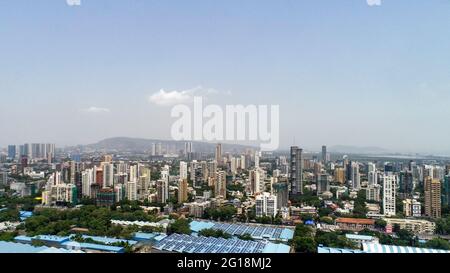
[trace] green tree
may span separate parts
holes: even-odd
[[[446,250],[450,250],[450,244],[447,240],[440,238],[436,238],[431,240],[427,242],[426,242],[424,246],[427,248],[438,249]]]
[[[317,244],[314,239],[315,238],[309,237],[294,237],[293,242],[295,249],[297,253],[316,253],[317,251]]]
[[[175,222],[170,225],[169,229],[169,233],[187,234],[191,234],[190,223],[188,219],[180,219],[182,218],[175,220]]]

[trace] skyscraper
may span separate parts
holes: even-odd
[[[103,188],[113,187],[114,183],[114,165],[111,163],[104,163],[103,166]]]
[[[216,171],[215,182],[215,196],[217,197],[221,196],[224,198],[226,198],[227,191],[226,188],[226,172],[224,171],[218,171],[217,173]]]
[[[443,196],[442,200],[444,205],[450,205],[450,175],[446,175],[444,178],[443,191],[442,196]]]
[[[186,162],[182,161],[180,163],[180,179],[188,179],[188,164]]]
[[[152,147],[151,154],[152,156],[156,156],[157,155],[156,148],[156,144],[154,143],[152,143]]]
[[[216,146],[215,155],[215,159],[218,165],[221,166],[222,164],[223,159],[222,158],[222,144],[220,143],[219,142]]]
[[[255,170],[251,170],[249,174],[250,182],[250,186],[252,194],[256,195],[257,194],[264,191],[263,186],[261,182],[261,174],[259,169],[253,169]]]
[[[91,194],[91,186],[94,182],[94,170],[92,169],[88,169],[82,172],[82,196],[85,197],[92,197]]]
[[[291,146],[290,156],[291,160],[290,161],[290,179],[291,191],[292,195],[303,194],[303,163],[302,152],[303,150],[298,148],[297,146],[293,146],[292,148]]]
[[[185,156],[185,157],[189,157],[190,154],[193,153],[193,147],[192,142],[187,142],[186,141],[184,150]]]
[[[0,185],[3,185],[4,186],[8,184],[8,176],[6,172],[0,172]]]
[[[8,158],[11,160],[15,160],[16,156],[16,145],[9,145],[8,148]]]
[[[398,181],[398,177],[395,175],[391,173],[385,173],[383,176],[383,205],[384,215],[387,216],[395,216],[396,214],[396,188]]]
[[[351,165],[351,182],[352,180],[351,188],[354,190],[359,190],[361,189],[360,176],[359,167],[359,163],[357,162],[352,162]]]
[[[179,180],[178,191],[178,203],[182,204],[188,200],[188,183],[187,179],[181,179]]]
[[[430,177],[426,177],[424,182],[425,198],[425,215],[428,217],[436,218],[440,218],[441,216],[441,184],[439,179],[433,179]]]
[[[316,181],[317,193],[319,195],[325,192],[330,191],[330,185],[328,179],[328,175],[325,173],[321,173],[316,177]]]
[[[127,199],[130,201],[136,201],[137,199],[137,182],[135,181],[129,181],[127,184],[127,190],[126,188],[127,195]]]
[[[378,174],[376,166],[376,164],[369,162],[368,165],[368,184],[370,185],[374,185],[378,184]]]
[[[288,184],[287,180],[283,180],[285,181],[279,181],[279,182],[272,185],[275,195],[276,193],[277,199],[277,209],[279,210],[284,207],[287,207],[288,205],[289,198],[288,189]]]
[[[323,145],[325,146],[322,146],[322,162],[325,166],[327,163],[327,146]]]

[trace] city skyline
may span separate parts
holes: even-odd
[[[395,152],[450,155],[450,146],[446,139],[450,132],[445,125],[448,109],[450,84],[448,80],[450,52],[448,10],[450,2],[383,1],[381,5],[370,6],[363,0],[343,1],[247,1],[220,3],[174,1],[170,2],[136,1],[131,3],[119,1],[86,1],[79,6],[69,6],[63,1],[5,1],[0,4],[0,32],[4,36],[0,45],[0,57],[4,64],[0,69],[0,87],[3,104],[0,110],[0,121],[4,128],[0,137],[0,148],[11,144],[45,142],[56,143],[59,147],[94,143],[106,138],[125,136],[152,139],[170,139],[170,108],[175,103],[189,103],[193,95],[202,95],[213,104],[280,104],[281,149],[286,150],[294,144],[302,148],[319,151],[322,145],[376,146]]]

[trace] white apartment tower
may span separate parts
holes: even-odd
[[[387,173],[382,176],[383,184],[383,205],[384,215],[387,216],[395,216],[396,214],[396,188],[398,181],[398,176],[391,173]]]

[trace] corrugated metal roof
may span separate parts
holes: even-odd
[[[82,235],[83,239],[91,239],[97,242],[108,244],[111,244],[123,242],[128,242],[129,245],[134,245],[138,243],[137,241],[131,240],[119,239],[106,237],[94,236]]]
[[[26,254],[43,253],[81,253],[78,251],[72,251],[64,249],[56,248],[51,248],[43,246],[41,247],[36,247],[28,244],[24,244],[11,242],[4,242],[0,241],[0,253],[22,253]]]
[[[286,254],[290,253],[290,249],[292,249],[288,246],[289,245],[268,243],[265,247],[262,253],[269,254]]]
[[[450,251],[435,249],[421,248],[413,247],[401,246],[385,245],[373,243],[363,243],[363,249],[368,253],[380,253],[384,254],[397,253],[450,253]]]
[[[71,242],[66,242],[61,245],[68,247],[67,248],[78,250],[83,249],[95,250],[110,252],[120,253],[124,251],[124,247],[120,247],[112,246],[95,244],[85,243],[81,243],[70,241]]]

